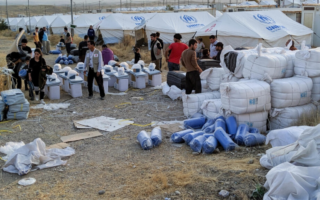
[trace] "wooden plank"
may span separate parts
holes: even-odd
[[[94,137],[102,136],[103,135],[99,132],[97,131],[93,131],[91,132],[82,133],[78,134],[75,134],[67,136],[60,137],[62,138],[60,139],[64,142],[70,142],[74,141],[81,140]]]
[[[70,146],[69,144],[65,143],[59,143],[51,145],[45,148],[48,149],[52,149],[56,148],[59,149],[63,149]]]

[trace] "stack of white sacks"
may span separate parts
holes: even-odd
[[[252,127],[258,128],[261,132],[265,132],[268,128],[272,130],[289,127],[297,123],[300,118],[317,110],[317,103],[320,99],[320,48],[316,49],[308,49],[302,44],[302,50],[294,51],[289,51],[288,48],[273,48],[263,49],[260,44],[257,48],[251,50],[235,51],[229,46],[222,51],[221,60],[221,64],[222,68],[212,68],[205,71],[200,76],[207,88],[207,91],[200,94],[195,94],[185,95],[184,92],[172,86],[170,87],[165,83],[162,84],[163,93],[168,96],[172,95],[176,99],[182,96],[185,117],[189,117],[198,112],[202,113],[209,118],[214,118],[218,115],[222,115],[226,116],[233,115],[236,117],[238,124],[246,124]],[[232,73],[224,62],[224,54],[234,51],[238,54],[235,66]]]
[[[9,106],[9,109],[7,113],[7,119],[10,120],[16,119],[18,120],[27,119],[29,114],[30,106],[30,105],[27,99],[25,99],[25,97],[23,93],[20,89],[12,89],[10,90],[2,91],[1,94],[2,100],[5,104]],[[1,103],[1,109],[4,108],[2,101]],[[3,119],[3,115],[1,112],[1,122]]]

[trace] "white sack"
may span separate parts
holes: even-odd
[[[237,82],[225,83],[221,83],[220,89],[221,95],[221,99],[222,103],[221,108],[226,111],[226,114],[241,114],[259,112],[263,111],[267,111],[271,109],[271,103],[270,86],[268,83],[261,81],[254,80],[250,81]]]
[[[200,74],[200,78],[207,81],[207,83],[208,87],[212,90],[219,90],[221,81],[225,73],[223,68],[210,68],[204,71]]]
[[[266,80],[271,81],[274,79],[284,78],[287,66],[287,61],[284,56],[277,54],[264,54],[260,56],[254,55],[250,55],[247,59],[244,66],[243,73],[243,78],[262,80]]]
[[[302,75],[310,77],[316,77],[320,76],[320,48],[315,49],[305,50],[304,50],[296,52],[295,57],[295,62],[294,73],[297,75]]]
[[[184,95],[182,96],[183,104],[183,111],[185,116],[187,117],[191,116],[196,113],[201,112],[201,105],[203,104],[204,100],[211,99],[219,99],[220,97],[220,92],[216,91],[213,92],[205,93],[204,93]]]
[[[219,116],[220,116],[221,101],[221,99],[208,99],[210,100],[205,100],[201,106],[202,112],[207,118],[213,119]]]
[[[271,110],[270,111],[270,121],[269,119],[270,130],[281,129],[289,127],[295,125],[299,120],[302,116],[315,112],[317,108],[314,104],[310,103],[305,105],[293,107],[289,107],[280,109],[275,108]]]
[[[281,108],[298,106],[307,104],[311,102],[311,92],[313,84],[311,78],[299,76],[295,77],[294,77],[282,79],[277,79],[272,81],[270,86],[271,90],[271,104],[273,108]]]
[[[284,77],[284,78],[288,78],[293,76],[294,74],[294,64],[296,51],[291,51],[289,50],[284,53],[283,51],[281,54],[282,55],[283,55],[287,61],[287,66],[286,71]]]
[[[311,97],[312,101],[315,101],[316,102],[320,100],[320,76],[318,77],[311,78],[313,83],[312,91],[311,94],[312,92]]]
[[[286,162],[270,170],[266,176],[266,182],[264,186],[268,191],[264,196],[263,200],[287,199],[290,200],[314,200],[319,199],[320,189],[320,167],[308,167],[296,166],[287,162]]]
[[[165,82],[163,82],[161,86],[162,86],[162,90],[163,94],[168,96],[173,100],[175,100],[181,98],[182,94],[182,90],[173,85],[171,87]]]
[[[246,124],[250,127],[256,128],[260,130],[260,132],[266,132],[267,128],[267,126],[268,112],[266,112],[262,111],[264,112],[259,112],[244,114],[234,114],[235,117],[238,125],[242,124]]]
[[[314,127],[306,126],[293,126],[291,127],[286,128],[282,129],[279,129],[273,130],[269,132],[266,138],[266,146],[269,142],[270,143],[272,147],[289,145],[297,141],[300,136],[305,130],[309,128],[313,128]]]

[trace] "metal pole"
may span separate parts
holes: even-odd
[[[84,2],[83,4],[83,14],[84,12]]]
[[[10,24],[8,14],[8,9],[7,0],[6,1],[6,13],[7,17],[8,29],[10,29]]]
[[[120,1],[120,13],[122,10],[122,4],[121,0]]]
[[[77,11],[76,8],[76,4],[77,3],[73,2],[74,3],[75,11],[75,16]]]
[[[72,2],[73,4],[72,0],[70,0],[71,2],[71,23],[73,26],[73,11]],[[71,32],[72,38],[74,36],[74,32],[73,28],[71,28]]]
[[[102,1],[99,1],[99,10],[101,10],[100,3]]]
[[[28,0],[28,4],[29,18],[29,29],[31,35],[31,27],[30,14],[29,4],[29,0]]]
[[[180,4],[179,0],[178,1],[178,11],[180,8]]]

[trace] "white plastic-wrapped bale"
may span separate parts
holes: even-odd
[[[213,119],[220,115],[219,112],[220,114],[221,103],[221,99],[208,99],[210,100],[205,100],[201,106],[202,111],[204,115],[208,118]]]
[[[271,104],[273,108],[281,108],[298,106],[307,104],[311,102],[311,92],[313,84],[311,78],[300,76],[296,76],[291,78],[279,79],[273,80],[270,86],[271,90]]]
[[[252,113],[256,112],[267,111],[271,109],[271,104],[270,85],[264,81],[252,80],[248,81],[225,83],[221,83],[220,89],[221,95],[221,103],[222,101],[221,108],[228,114],[241,114]]]
[[[163,94],[168,96],[173,100],[175,100],[181,98],[182,94],[182,91],[174,85],[171,86],[171,87],[165,82],[163,83],[162,84],[162,90]]]
[[[316,102],[320,101],[320,76],[318,77],[311,78],[313,83],[311,98],[313,102],[314,101]]]
[[[311,114],[317,111],[317,107],[314,104],[310,103],[305,105],[300,106],[283,108],[284,109],[279,109],[275,108],[270,111],[270,117],[269,121],[270,129],[272,130],[277,129],[281,129],[289,127],[295,125],[299,120],[302,116],[307,116],[305,115]]]
[[[211,99],[219,99],[220,97],[220,92],[216,91],[213,92],[205,93],[192,94],[186,95],[182,95],[183,105],[183,111],[185,116],[187,117],[191,116],[196,113],[201,111],[201,105],[203,104],[204,100]]]
[[[271,81],[274,79],[284,78],[287,66],[287,61],[285,57],[281,55],[277,54],[264,54],[260,56],[254,55],[250,55],[247,59],[244,66],[243,72],[243,76],[244,78],[261,80],[267,80]]]
[[[244,114],[239,114],[233,115],[237,118],[236,119],[238,125],[242,124],[246,124],[250,127],[252,128],[256,128],[260,130],[260,132],[266,132],[267,128],[267,126],[268,112],[262,111],[264,112],[259,112]]]
[[[320,76],[320,48],[316,48],[318,49],[303,50],[296,52],[295,57],[295,62],[294,73],[297,75],[302,75],[310,77],[316,77]]]
[[[207,81],[207,84],[210,89],[215,90],[219,90],[221,81],[225,73],[223,68],[211,68],[204,71],[200,74],[200,78]]]

